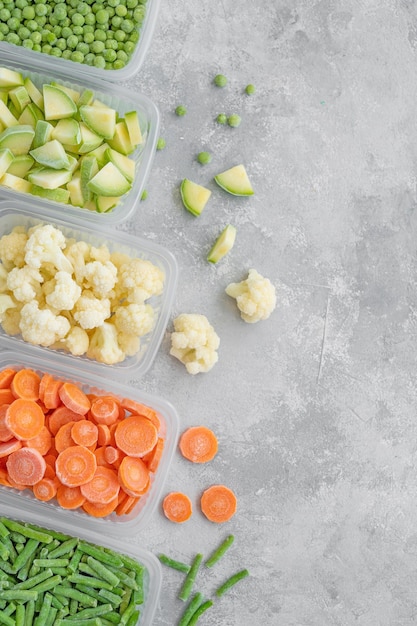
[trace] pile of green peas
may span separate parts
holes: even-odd
[[[139,40],[141,27],[145,17],[147,0],[0,0],[0,40],[29,49],[102,69],[120,70],[127,64]]]

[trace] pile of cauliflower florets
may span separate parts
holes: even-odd
[[[149,261],[134,257],[118,252],[111,252],[106,245],[95,247],[86,242],[66,238],[62,231],[50,224],[30,228],[16,227],[8,234],[0,238],[0,322],[5,332],[10,335],[21,335],[24,340],[32,344],[64,350],[78,356],[83,355],[100,362],[110,364],[118,363],[140,351],[140,338],[153,330],[155,322],[155,311],[147,300],[162,293],[164,286],[164,273]]]

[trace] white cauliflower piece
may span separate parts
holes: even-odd
[[[181,314],[174,321],[174,331],[171,335],[171,345],[170,354],[180,360],[185,366],[188,372],[193,375],[202,372],[208,372],[215,364],[218,360],[217,350],[220,344],[220,339],[206,317],[200,314]]]
[[[21,267],[24,265],[25,247],[28,237],[25,231],[20,228],[22,227],[15,227],[9,234],[3,235],[0,239],[0,260],[6,269],[10,270],[14,267]]]
[[[125,295],[128,302],[142,304],[149,298],[155,295],[161,295],[164,285],[164,272],[149,261],[137,258],[133,258],[129,262],[122,265],[119,271],[118,291]]]
[[[1,325],[4,331],[7,335],[14,336],[20,334],[20,314],[21,308],[25,305],[19,301],[15,307],[6,309],[3,314],[1,320]]]
[[[66,318],[60,315],[55,315],[50,309],[40,309],[37,301],[33,300],[23,306],[20,312],[20,321],[19,325],[22,336],[24,340],[32,344],[48,347],[64,338],[70,329],[70,323]]]
[[[245,322],[252,323],[268,319],[276,306],[276,297],[275,288],[272,284],[269,279],[262,277],[255,269],[249,270],[247,279],[237,283],[230,283],[226,288],[226,293],[235,299],[242,318]]]
[[[111,313],[110,302],[107,298],[100,299],[94,296],[94,295],[91,291],[85,290],[78,299],[73,310],[73,317],[84,330],[92,329],[101,326],[106,319],[110,317]]]
[[[0,322],[2,322],[6,312],[10,309],[16,308],[17,304],[15,300],[9,295],[7,294],[1,293],[0,296]]]
[[[69,273],[62,271],[58,271],[53,280],[48,281],[47,294],[45,299],[47,304],[58,311],[66,310],[71,311],[81,294],[82,291],[80,286],[75,282]]]
[[[127,355],[125,353],[121,348],[118,342],[118,335],[116,327],[111,322],[104,322],[102,325],[96,328],[90,339],[89,347],[87,351],[87,356],[98,361],[99,362],[111,365],[123,361]]]
[[[141,304],[131,303],[125,306],[120,306],[115,309],[114,323],[118,331],[128,334],[140,336],[146,335],[148,333],[153,329],[155,321],[154,309],[148,304]]]
[[[119,251],[113,251],[110,256],[110,261],[115,265],[118,270],[124,265],[129,263],[131,261],[131,257],[128,255]]]
[[[26,243],[25,261],[28,266],[38,269],[45,265],[51,265],[58,270],[64,271],[71,274],[74,270],[70,261],[64,254],[63,249],[66,245],[66,238],[62,232],[51,224],[48,224],[31,229],[31,233]]]
[[[68,334],[63,340],[66,349],[72,354],[76,356],[80,356],[86,353],[88,349],[89,345],[89,337],[86,331],[78,326],[72,326]]]
[[[83,272],[83,279],[84,287],[92,291],[95,296],[99,298],[104,298],[108,296],[113,289],[117,281],[117,269],[115,265],[109,261],[102,262],[97,260],[86,263]]]
[[[90,245],[84,241],[72,241],[67,244],[64,254],[69,261],[73,269],[74,275],[78,284],[82,284],[84,273],[85,264],[90,260]]]
[[[111,260],[110,259],[110,252],[108,248],[108,247],[104,244],[99,247],[91,246],[90,251],[90,256],[91,260],[95,261],[99,261],[102,263],[106,263]]]
[[[120,349],[124,352],[126,356],[133,356],[137,354],[140,350],[141,344],[139,336],[122,332],[118,332],[117,337],[118,342]]]
[[[5,267],[4,265],[0,264],[0,293],[4,293],[7,289],[7,280],[8,272]]]
[[[15,299],[24,302],[29,302],[40,297],[42,290],[41,284],[44,280],[41,274],[37,268],[26,265],[20,268],[15,267],[8,273],[7,280],[7,288],[12,292]]]

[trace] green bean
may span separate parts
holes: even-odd
[[[182,587],[179,594],[179,599],[186,601],[189,597],[199,569],[203,558],[203,556],[201,553],[197,553],[191,565],[191,567],[185,579]]]
[[[6,611],[0,610],[0,624],[2,624],[6,626],[16,626],[15,624],[15,620],[13,619],[4,612]]]
[[[144,601],[144,595],[143,591],[144,587],[143,580],[144,573],[143,568],[141,570],[136,572],[135,580],[138,587],[138,589],[133,592],[133,598],[136,605],[141,605]]]
[[[21,582],[16,584],[15,587],[17,589],[30,589],[40,583],[52,576],[52,571],[49,569],[45,569],[38,574]]]
[[[190,620],[192,616],[201,604],[203,600],[203,596],[201,592],[197,592],[193,597],[185,609],[181,618],[177,626],[188,626]]]
[[[50,578],[38,584],[34,587],[31,588],[38,592],[40,593],[43,592],[48,591],[52,589],[62,581],[62,577],[59,575],[55,575]]]
[[[76,618],[77,622],[80,619],[84,619],[97,617],[102,615],[113,610],[112,604],[108,603],[106,604],[102,604],[95,607],[86,608],[78,611]]]
[[[219,546],[209,557],[206,561],[205,564],[206,567],[210,568],[218,562],[224,555],[229,548],[230,548],[234,541],[234,536],[229,534],[225,539]]]
[[[26,543],[23,549],[16,558],[13,564],[13,569],[17,572],[24,566],[30,556],[35,553],[39,545],[39,541],[35,539],[29,539]]]
[[[108,553],[96,546],[94,546],[83,541],[81,541],[79,545],[80,550],[85,553],[93,557],[102,562],[113,566],[117,568],[122,566],[123,562],[120,556],[113,553]]]
[[[34,622],[34,626],[45,626],[51,607],[52,599],[52,595],[48,592],[44,594],[42,606]]]
[[[249,572],[246,568],[233,575],[222,584],[215,592],[218,597],[222,596],[225,593],[233,586],[239,581],[248,576]]]
[[[91,556],[87,556],[87,563],[97,575],[105,580],[114,587],[116,587],[119,585],[120,581],[119,577],[115,574],[109,569],[101,562]]]
[[[114,607],[118,607],[121,603],[122,601],[122,597],[118,595],[117,594],[105,589],[101,589],[98,594],[100,596],[104,599],[108,600]]]
[[[36,600],[38,596],[38,592],[32,590],[12,589],[6,590],[0,590],[0,600],[12,601],[14,600],[21,601],[25,602],[31,600]]]
[[[158,558],[163,564],[174,569],[182,572],[187,574],[188,573],[190,569],[190,565],[184,563],[173,559],[169,557],[164,554],[160,554]]]
[[[31,600],[25,604],[25,626],[32,626],[34,618],[35,612],[35,601]]]
[[[62,555],[70,553],[75,547],[78,543],[78,538],[72,538],[66,540],[53,550],[49,554],[49,558],[57,558],[62,556]]]
[[[4,560],[7,560],[9,556],[9,549],[3,544],[5,543],[0,543],[0,558]]]
[[[16,626],[25,626],[25,605],[21,603],[18,603],[16,607],[15,616],[15,620]]]
[[[82,556],[83,556],[83,552],[77,546],[77,548],[73,554],[69,563],[68,567],[68,571],[73,572],[75,572],[77,569]]]
[[[34,564],[41,568],[48,567],[61,567],[63,568],[69,565],[69,559],[51,558],[41,558],[37,559],[34,559]]]
[[[100,579],[89,576],[74,573],[69,575],[67,579],[71,582],[76,584],[77,583],[85,584],[95,588],[102,588],[110,590],[112,589],[112,585]]]
[[[44,625],[42,626],[54,626],[56,622],[55,622],[58,611],[58,608],[51,606],[46,620]]]
[[[200,616],[208,609],[213,605],[213,601],[211,600],[207,600],[201,604],[193,614],[190,619],[188,623],[188,626],[194,626],[197,622]]]
[[[2,517],[0,520],[9,530],[19,532],[28,538],[36,539],[44,543],[50,543],[53,539],[52,534],[48,532],[40,530],[37,530],[30,526],[19,523],[19,522]]]
[[[97,600],[87,595],[72,587],[66,587],[62,585],[57,585],[55,589],[56,593],[65,597],[70,598],[74,598],[78,600],[86,606],[93,607],[97,606]]]
[[[6,527],[2,521],[0,521],[0,538],[3,538],[9,535],[10,533],[9,529]]]
[[[131,601],[121,616],[120,623],[121,625],[126,626],[128,623],[131,617],[134,613],[136,609],[135,601]]]

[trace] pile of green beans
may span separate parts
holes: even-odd
[[[75,537],[34,525],[0,517],[0,624],[7,626],[111,626],[117,624],[124,626],[136,626],[140,616],[140,606],[144,601],[144,576],[147,569],[133,558]]]

